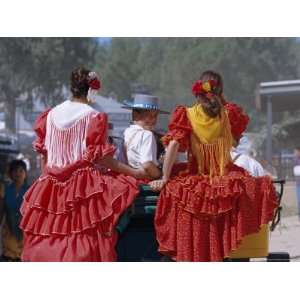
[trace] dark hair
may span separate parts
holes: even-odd
[[[22,160],[12,160],[9,164],[9,169],[8,169],[10,176],[11,174],[11,173],[19,168],[22,168],[26,173],[27,171],[27,167],[24,161]]]
[[[221,107],[224,103],[222,95],[223,91],[223,81],[221,75],[213,71],[207,70],[200,75],[200,80],[203,81],[213,80],[217,82],[217,86],[214,90],[214,94],[217,96],[213,96],[209,98],[208,98],[203,95],[199,96],[200,102],[203,108],[203,109],[207,115],[213,118],[219,115],[221,111]]]
[[[150,110],[138,109],[132,109],[132,120],[135,121],[140,120],[140,118],[141,118]]]
[[[73,97],[82,98],[86,98],[88,93],[89,88],[88,81],[88,75],[91,71],[83,67],[79,67],[79,68],[74,69],[71,74],[70,82],[71,90]]]

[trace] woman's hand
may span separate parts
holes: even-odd
[[[102,158],[101,159],[98,163],[104,167],[113,171],[134,177],[137,179],[142,179],[147,178],[147,174],[143,168],[140,168],[136,169],[129,166],[117,160],[112,157],[107,155]]]
[[[144,179],[148,177],[148,176],[146,172],[143,168],[136,168],[138,169],[133,169],[133,177],[135,177],[137,179]]]
[[[158,179],[160,180],[156,180],[149,182],[151,183],[148,183],[152,190],[155,191],[161,191],[161,190],[167,182],[167,180],[163,179]]]

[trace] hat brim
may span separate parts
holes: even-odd
[[[154,109],[139,107],[137,107],[129,105],[124,105],[120,107],[122,108],[131,110],[135,109],[138,110],[155,110],[162,114],[170,114],[170,112],[165,111],[158,109]]]

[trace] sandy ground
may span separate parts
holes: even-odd
[[[294,182],[287,182],[285,185],[284,192],[282,200],[282,216],[281,221],[276,228],[270,235],[270,239],[269,252],[288,252],[290,255],[292,261],[300,261],[300,222],[297,213],[296,187]]]

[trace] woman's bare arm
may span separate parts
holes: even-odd
[[[121,173],[132,176],[138,179],[140,179],[147,178],[147,174],[145,170],[141,168],[137,169],[135,169],[117,160],[110,156],[104,156],[98,163],[102,165],[107,168],[111,169],[113,171]]]
[[[163,174],[162,179],[159,180],[155,180],[149,183],[152,189],[156,191],[160,191],[168,180],[169,180],[172,168],[175,162],[179,147],[179,143],[175,140],[171,140],[166,150],[165,158],[163,166]]]
[[[171,140],[166,150],[165,161],[164,159],[163,170],[163,178],[161,179],[168,181],[171,173],[171,171],[173,166],[176,160],[177,155],[179,147],[179,143],[175,140]]]

